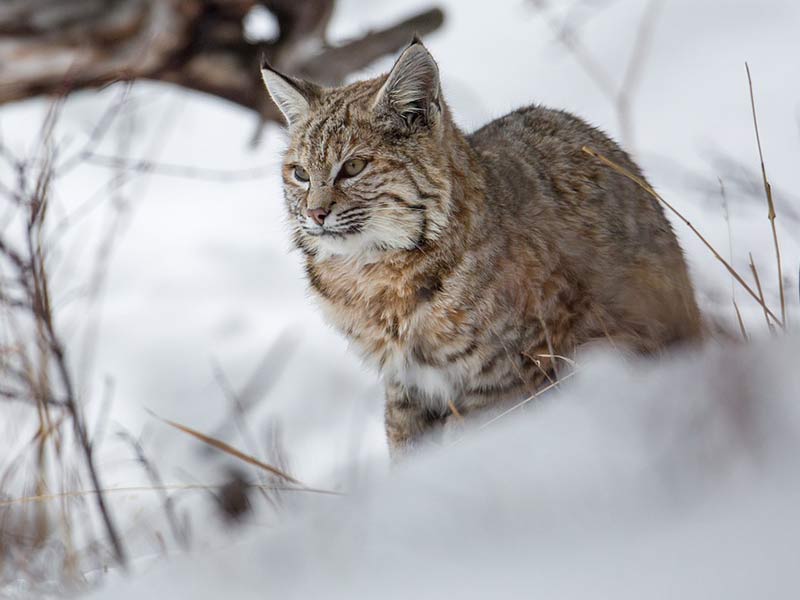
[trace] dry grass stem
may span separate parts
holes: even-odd
[[[746,331],[745,327],[738,305],[734,299],[733,304],[739,327],[742,336],[745,342],[749,342],[749,337]]]
[[[548,391],[557,387],[562,383],[577,374],[577,371],[573,371],[563,376],[560,380],[544,387],[540,389],[535,393],[529,396],[502,413],[493,418],[479,427],[479,430],[487,427],[527,404]]]
[[[448,407],[451,412],[453,416],[455,416],[459,422],[463,422],[464,418],[452,400],[448,400]]]
[[[271,465],[265,463],[250,455],[244,453],[230,445],[222,441],[202,433],[189,427],[173,421],[159,417],[150,411],[148,411],[153,416],[168,425],[185,433],[194,437],[202,442],[244,462],[257,467],[290,482],[305,488],[308,487],[295,478]]]
[[[764,298],[759,275],[752,256],[752,253],[749,253],[749,265],[755,281],[759,296],[762,301],[762,307]],[[774,329],[773,325],[770,320],[769,314],[765,310],[764,314],[767,326],[770,332],[774,333]]]
[[[167,493],[159,472],[154,463],[148,458],[140,441],[125,430],[118,435],[128,443],[136,455],[138,461],[142,466],[150,480],[152,489],[158,493],[163,507],[166,518],[175,540],[185,550],[189,550],[189,539],[188,528],[181,524],[173,498]]]
[[[173,491],[188,491],[199,490],[206,491],[220,489],[227,484],[165,484],[157,486],[132,486],[109,488],[101,490],[81,490],[69,491],[52,494],[45,494],[15,498],[0,501],[0,508],[4,508],[24,504],[33,504],[65,499],[92,496],[99,494],[137,493],[146,492],[161,493]],[[249,487],[268,490],[296,492],[318,493],[328,495],[344,495],[344,493],[308,487],[283,486],[271,484],[249,483]]]
[[[557,359],[561,360],[565,362],[572,367],[574,368],[578,365],[574,360],[559,354],[537,354],[534,356],[551,359]]]
[[[578,371],[571,371],[565,375],[559,380],[551,383],[541,388],[523,400],[488,421],[477,428],[478,431],[484,429],[534,400],[550,390],[557,388],[564,382],[576,375]],[[462,441],[468,435],[465,435],[455,440],[450,446],[456,445]]]
[[[768,216],[771,226],[777,265],[777,271],[781,309],[781,317],[780,324],[784,330],[786,326],[786,314],[785,295],[783,281],[781,256],[775,221],[776,217],[771,185],[767,177],[760,138],[755,105],[752,80],[749,65],[745,63],[746,70],[748,81],[752,113],[753,120],[763,181],[768,207]]]

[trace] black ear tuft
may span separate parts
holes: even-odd
[[[386,111],[398,118],[408,127],[420,122],[430,125],[435,113],[441,109],[440,96],[440,86],[438,68],[435,61],[416,35],[414,40],[400,55],[377,95],[374,106],[380,111]]]

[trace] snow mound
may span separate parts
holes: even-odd
[[[800,452],[800,337],[773,340],[748,347],[717,347],[659,362],[630,362],[608,355],[591,356],[568,385],[538,404],[464,437],[459,443],[425,453],[347,497],[320,504],[310,515],[275,530],[251,527],[244,540],[221,550],[177,558],[101,590],[95,598],[137,599],[145,596],[203,598],[491,598],[753,598],[788,597],[800,591],[797,544],[800,534],[800,474],[795,461]]]

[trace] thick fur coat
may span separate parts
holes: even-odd
[[[400,455],[455,414],[459,417],[522,400],[555,379],[581,345],[598,340],[644,353],[655,353],[675,343],[695,341],[701,336],[701,321],[682,252],[660,205],[639,186],[581,151],[586,145],[642,178],[641,172],[624,151],[604,134],[568,113],[535,106],[519,109],[466,136],[454,123],[441,93],[437,64],[417,40],[404,51],[388,75],[328,90],[283,75],[264,65],[263,73],[268,90],[289,121],[290,140],[283,167],[285,196],[296,245],[305,255],[308,280],[326,315],[361,354],[380,369],[386,384],[386,428],[392,454]]]

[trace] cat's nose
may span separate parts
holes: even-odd
[[[323,208],[315,208],[313,209],[308,209],[307,214],[317,225],[322,225],[325,219],[328,215],[329,211]]]

